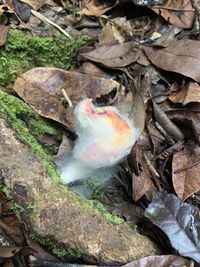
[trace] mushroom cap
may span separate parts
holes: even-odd
[[[93,168],[98,168],[110,166],[114,165],[118,162],[124,157],[129,154],[132,147],[137,140],[139,136],[139,131],[135,128],[130,120],[127,116],[120,114],[116,107],[107,106],[105,107],[98,107],[94,106],[91,99],[85,99],[79,103],[75,109],[75,115],[77,122],[77,131],[79,136],[76,144],[74,150],[73,154],[74,158],[79,160],[86,166]]]

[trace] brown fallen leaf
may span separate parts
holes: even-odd
[[[95,99],[96,97],[100,97],[113,91],[118,91],[120,84],[111,79],[107,79],[71,71],[66,71],[55,68],[35,68],[25,73],[18,77],[14,85],[14,89],[18,95],[34,108],[40,115],[59,122],[69,129],[73,131],[74,122],[73,108],[66,108],[63,103],[64,100],[62,90],[63,88],[74,105],[82,99],[89,97]]]
[[[9,26],[1,25],[0,26],[0,34],[1,32],[0,37],[0,46],[4,45],[6,41],[9,28]]]
[[[173,41],[167,48],[161,49],[148,47],[144,47],[144,51],[148,58],[153,64],[162,69],[173,72],[176,72],[191,78],[200,83],[200,74],[199,70],[200,66],[200,48],[199,41],[195,40],[184,39],[182,40]]]
[[[135,145],[131,152],[128,162],[131,169],[135,170],[132,174],[132,196],[134,201],[136,201],[140,199],[143,195],[146,195],[149,200],[151,200],[153,195],[154,190],[154,186],[152,181],[151,178],[151,173],[149,169],[143,154],[143,151],[136,145]]]
[[[168,267],[176,266],[183,267],[192,267],[191,263],[192,262],[182,257],[171,255],[162,255],[160,256],[151,256],[139,259],[131,262],[127,264],[123,265],[123,267],[157,267]]]
[[[0,246],[0,258],[10,258],[12,257],[22,249],[21,247],[15,246],[4,246],[6,247]]]
[[[97,16],[97,17],[102,15],[113,8],[115,5],[115,3],[107,6],[103,5],[102,4],[100,1],[96,0],[85,0],[84,2],[83,0],[83,5],[85,8],[80,11],[79,14],[82,15],[93,16]]]
[[[109,45],[119,43],[123,43],[126,41],[130,40],[130,36],[132,36],[132,27],[130,23],[125,17],[120,17],[122,18],[116,18],[111,20],[103,18],[100,18],[100,21],[102,21],[106,20],[106,22],[103,22],[104,27],[98,37],[99,37],[99,41],[98,46]]]
[[[180,90],[176,92],[171,94],[169,97],[170,100],[175,103],[181,103],[184,105],[185,105],[191,102],[200,102],[200,87],[198,83],[192,82],[188,82],[190,83],[180,88]]]
[[[195,16],[195,12],[193,8],[192,9],[191,1],[189,0],[182,0],[176,1],[178,0],[168,0],[164,5],[160,5],[155,7],[149,7],[158,14],[162,16],[166,21],[180,28],[191,28],[194,22]]]
[[[27,4],[33,8],[35,10],[37,10],[47,3],[48,3],[49,0],[21,0],[21,2],[23,2]]]
[[[100,63],[108,67],[114,68],[118,68],[123,67],[129,65],[134,62],[138,59],[138,50],[133,47],[133,43],[131,42],[126,42],[126,43],[110,45],[104,46],[97,48],[90,52],[86,53],[82,53],[81,56],[92,61]]]
[[[185,146],[184,150],[178,151],[180,152],[175,152],[173,156],[172,169],[172,175],[173,185],[178,197],[184,200],[186,199],[194,193],[198,192],[200,189],[200,181],[199,177],[200,169],[200,147],[197,145],[191,144],[193,145],[189,145]]]

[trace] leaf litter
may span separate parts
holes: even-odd
[[[77,69],[68,71],[63,69],[39,67],[28,71],[20,75],[15,82],[14,91],[40,115],[65,127],[63,141],[59,146],[53,137],[43,135],[44,142],[57,146],[57,150],[54,154],[54,159],[57,164],[62,164],[62,158],[71,153],[74,145],[76,127],[74,121],[74,108],[79,101],[86,98],[92,98],[96,106],[115,106],[132,120],[140,133],[140,138],[131,151],[130,155],[120,163],[121,171],[115,171],[114,179],[102,187],[104,197],[101,193],[96,194],[111,212],[124,218],[130,223],[138,223],[139,229],[145,214],[152,223],[151,231],[156,232],[156,225],[164,232],[166,236],[156,236],[156,241],[166,242],[167,237],[171,243],[167,251],[162,252],[167,255],[145,257],[129,263],[123,266],[193,266],[194,261],[199,264],[200,247],[199,208],[198,199],[200,195],[199,168],[200,124],[199,63],[199,52],[198,29],[194,29],[196,12],[192,7],[191,1],[187,0],[179,1],[169,0],[156,7],[156,1],[147,1],[145,5],[138,1],[112,1],[86,0],[81,3],[74,1],[26,0],[20,1],[16,0],[5,3],[0,2],[1,28],[0,46],[4,48],[9,27],[26,29],[46,35],[54,34],[60,28],[72,38],[85,34],[91,37],[88,47],[82,48],[77,56]],[[21,258],[28,257],[32,253],[39,258],[40,264],[52,259],[51,266],[57,263],[55,258],[45,251],[26,234],[24,239],[20,236],[21,230],[15,226],[7,227],[3,217],[1,227],[12,238],[17,251]],[[6,250],[9,255],[5,260],[11,264],[15,253],[9,246]],[[25,253],[22,248],[25,243],[32,249]],[[37,18],[32,14],[38,14]]]

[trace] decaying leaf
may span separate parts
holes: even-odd
[[[0,26],[0,34],[1,32],[0,37],[0,46],[4,45],[6,41],[8,30],[9,30],[9,26],[1,25]]]
[[[161,49],[148,47],[144,47],[144,51],[148,58],[153,64],[162,69],[173,72],[176,72],[191,78],[200,83],[200,74],[199,70],[200,66],[200,48],[199,41],[195,40],[183,39],[181,40],[173,41],[167,48]]]
[[[199,191],[200,189],[200,181],[199,177],[200,169],[200,147],[194,144],[189,146],[185,146],[184,150],[178,151],[180,152],[175,152],[173,156],[172,169],[172,173],[173,185],[176,192],[179,197],[180,198],[184,200],[190,196],[194,193]]]
[[[190,83],[180,88],[180,90],[176,92],[171,94],[169,97],[170,100],[175,103],[181,103],[184,105],[185,105],[191,102],[200,102],[200,87],[198,83],[192,82],[188,82]]]
[[[135,145],[131,152],[131,156],[129,159],[129,165],[131,169],[134,169],[134,172],[132,174],[132,196],[134,201],[136,201],[140,199],[144,194],[148,197],[146,198],[152,199],[153,191],[154,191],[154,187],[153,183],[151,179],[152,176],[145,159],[143,153],[143,151],[136,145]],[[136,171],[135,167],[136,168],[138,169]]]
[[[191,258],[200,264],[200,243],[199,245],[200,232],[199,217],[198,210],[194,207],[186,203],[182,202],[179,198],[172,194],[167,194],[167,192],[163,192],[156,194],[152,202],[145,211],[145,216],[148,218],[165,233],[168,237],[173,247],[178,251],[180,255]]]
[[[110,45],[118,43],[123,43],[125,40],[123,33],[120,32],[116,26],[109,21],[108,21],[104,27],[103,28],[101,32],[98,37],[99,39],[99,45],[101,46],[106,45]]]
[[[125,267],[157,267],[155,266],[164,267],[192,267],[191,263],[192,262],[181,257],[172,255],[163,255],[161,256],[151,256],[139,259],[124,265],[122,266]]]
[[[14,10],[15,12],[23,22],[27,22],[29,19],[31,14],[31,10],[29,6],[25,3],[21,3],[21,2],[17,0],[13,0],[14,6]]]
[[[132,36],[132,27],[129,21],[124,17],[119,18],[119,17],[116,18],[111,20],[107,19],[103,17],[104,18],[100,18],[100,21],[103,21],[103,24],[104,26],[100,34],[99,35],[99,46],[115,44],[116,43],[123,43],[126,41],[128,41],[127,38],[128,37]],[[104,21],[105,19],[106,21],[105,23]]]
[[[22,249],[22,247],[14,246],[4,246],[6,247],[1,246],[0,249],[0,257],[3,258],[10,258],[12,257]]]
[[[60,69],[54,68],[36,68],[29,71],[18,77],[15,83],[14,88],[18,95],[22,98],[34,108],[40,115],[51,119],[59,122],[65,126],[69,129],[73,130],[74,119],[73,112],[73,108],[66,108],[63,103],[64,101],[62,90],[63,89],[66,91],[68,96],[74,105],[82,99],[87,97],[95,99],[95,98],[109,93],[112,91],[117,91],[120,86],[117,82],[111,79],[107,79],[80,73],[76,72],[65,71]]]
[[[108,67],[115,68],[123,67],[129,65],[137,60],[138,56],[138,50],[134,48],[132,42],[126,42],[126,43],[110,45],[100,47],[90,52],[81,54],[83,57],[92,61],[100,63]]]
[[[160,15],[168,22],[180,28],[191,28],[194,22],[195,14],[193,7],[192,9],[191,1],[189,0],[178,0],[180,1],[174,0],[168,0],[164,5],[160,5],[155,7],[151,7],[151,9],[155,11],[156,13]]]
[[[131,84],[130,89],[132,93],[132,108],[130,112],[129,116],[132,120],[134,122],[134,126],[139,129],[141,135],[144,129],[146,113],[145,112],[145,106],[144,101],[142,95],[136,87]]]

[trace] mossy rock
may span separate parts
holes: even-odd
[[[0,86],[5,87],[9,87],[11,88],[17,76],[26,71],[36,67],[55,67],[64,69],[68,69],[73,68],[76,64],[75,56],[80,48],[88,42],[88,37],[80,37],[76,39],[72,40],[67,39],[67,38],[58,32],[55,36],[49,37],[44,37],[29,33],[11,29],[9,31],[6,43],[4,46],[0,47]]]

